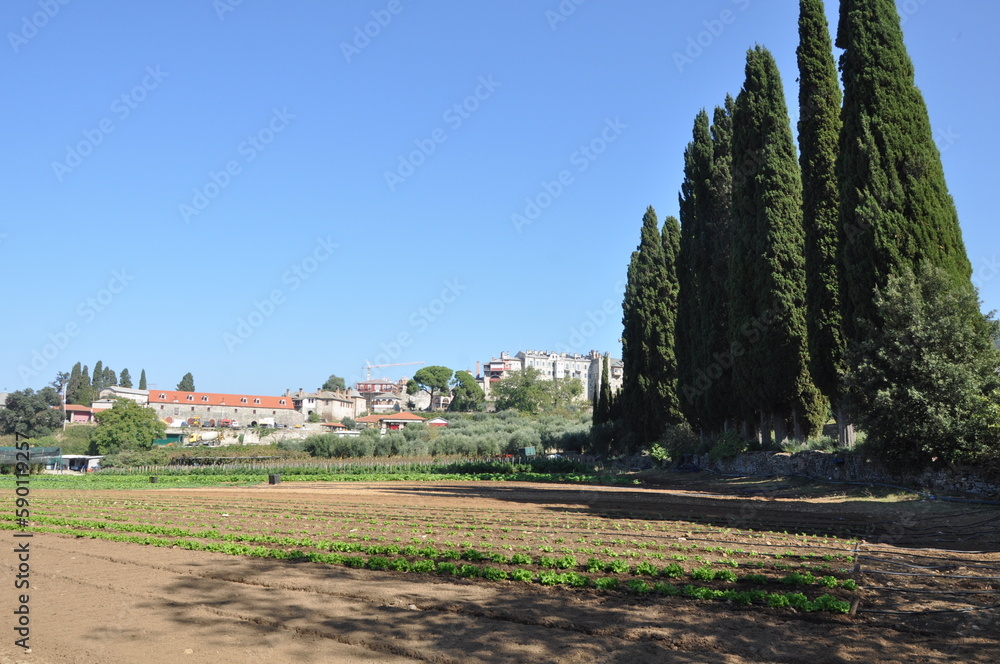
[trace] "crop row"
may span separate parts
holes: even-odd
[[[646,561],[634,566],[619,558],[607,561],[592,557],[583,565],[574,555],[533,557],[525,553],[506,554],[492,551],[482,551],[471,547],[443,549],[428,545],[365,544],[367,543],[260,535],[223,533],[215,529],[195,531],[185,529],[143,524],[128,524],[48,517],[35,517],[33,521],[54,526],[70,526],[73,533],[84,534],[94,531],[112,531],[180,538],[219,540],[226,543],[272,544],[285,547],[308,548],[341,553],[362,553],[372,556],[403,556],[428,560],[490,562],[515,566],[538,566],[544,569],[585,569],[590,573],[630,574],[657,577],[680,578],[686,574],[685,569],[676,562],[660,568]],[[746,582],[761,585],[777,581],[785,584],[806,586],[815,584],[827,588],[842,587],[853,590],[854,582],[850,579],[840,581],[832,575],[814,576],[811,571],[790,573],[779,580],[757,573],[739,575],[731,569],[713,569],[705,564],[689,572],[692,579],[701,581]],[[13,516],[3,516],[3,521],[13,521]]]
[[[383,571],[438,574],[498,581],[535,582],[547,586],[562,585],[610,590],[627,589],[638,594],[656,593],[662,595],[729,601],[741,605],[763,604],[773,607],[790,607],[805,611],[850,612],[850,602],[825,594],[811,600],[801,592],[768,592],[757,589],[745,590],[719,589],[691,584],[680,586],[661,581],[651,583],[639,578],[628,579],[624,584],[616,577],[593,577],[574,571],[560,572],[548,569],[538,572],[521,568],[509,571],[501,568],[427,559],[409,560],[403,557],[390,557],[374,553],[391,553],[391,547],[368,547],[368,557],[347,555],[337,552],[328,553],[278,549],[227,542],[203,542],[181,539],[89,531],[81,532],[71,528],[37,526],[32,530],[162,547],[173,547],[251,557],[298,560]],[[829,584],[819,580],[820,586],[854,589],[853,581],[837,583],[834,578]],[[675,578],[679,566],[669,566],[656,573]],[[719,580],[718,576],[695,575],[691,576],[703,580]],[[569,561],[554,561],[551,567],[563,567]],[[0,523],[0,529],[15,529],[14,524]],[[588,572],[598,571],[588,563]],[[465,550],[461,556],[469,555],[472,550]],[[608,568],[599,571],[616,571]],[[636,568],[636,575],[643,572]],[[748,578],[740,580],[758,581]]]

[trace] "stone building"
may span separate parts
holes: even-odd
[[[149,390],[148,407],[156,411],[158,417],[169,425],[178,426],[185,422],[189,425],[219,426],[222,420],[237,421],[240,426],[256,426],[272,419],[276,425],[293,426],[304,423],[305,419],[302,413],[295,409],[292,398],[288,396],[277,397],[269,396],[172,391],[166,390]]]

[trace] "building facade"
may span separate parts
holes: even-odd
[[[579,379],[583,389],[582,400],[590,400],[600,387],[603,356],[599,351],[592,351],[587,354],[574,354],[561,352],[526,350],[510,355],[502,351],[499,358],[492,358],[489,362],[483,363],[483,370],[479,378],[480,383],[489,398],[491,385],[504,378],[509,372],[520,371],[530,368],[537,369],[542,380],[566,380]],[[616,392],[622,385],[622,363],[620,359],[610,358],[609,379],[612,393]]]
[[[166,390],[149,390],[148,407],[156,411],[158,417],[169,425],[178,426],[184,423],[190,426],[218,426],[222,420],[237,421],[240,426],[254,426],[272,419],[275,424],[293,426],[305,423],[305,417],[295,408],[291,397],[285,396],[280,397],[251,395],[172,391]]]
[[[333,391],[319,390],[315,392],[305,392],[300,388],[297,392],[286,391],[285,397],[291,398],[294,408],[302,414],[306,419],[314,413],[320,416],[323,421],[330,422],[339,421],[346,417],[355,419],[367,410],[366,398],[352,388],[345,391]]]

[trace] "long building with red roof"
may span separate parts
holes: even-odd
[[[178,426],[185,422],[191,426],[196,421],[205,426],[218,426],[224,420],[236,421],[243,426],[255,426],[265,420],[273,419],[275,424],[293,426],[304,423],[304,415],[295,409],[291,397],[175,391],[154,389],[149,391],[149,407],[156,411],[159,418],[169,425]]]

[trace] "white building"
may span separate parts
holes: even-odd
[[[584,390],[581,399],[589,400],[600,386],[603,356],[599,351],[592,351],[586,355],[561,352],[526,350],[511,355],[501,351],[500,358],[494,358],[483,364],[482,374],[478,379],[486,394],[490,395],[490,386],[503,378],[508,372],[524,370],[528,368],[536,369],[543,380],[566,380],[579,379]],[[613,393],[622,386],[622,363],[620,359],[610,358],[609,379]]]

